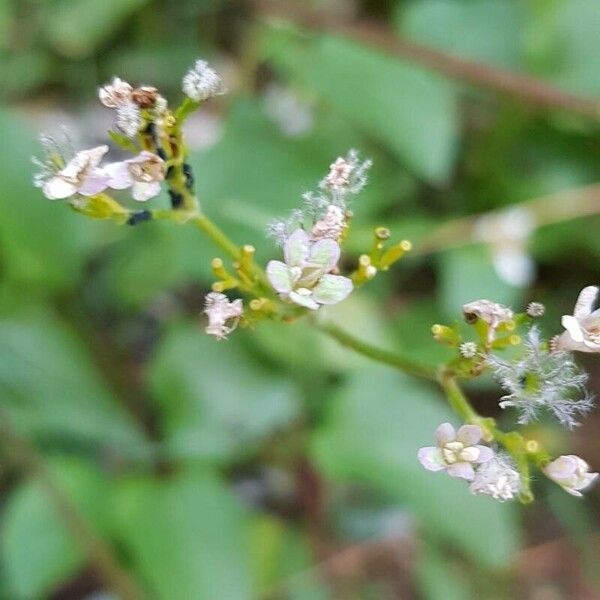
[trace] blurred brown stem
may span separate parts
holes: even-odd
[[[594,120],[600,119],[600,101],[564,91],[533,77],[465,59],[400,37],[383,23],[375,22],[343,22],[333,15],[308,9],[301,3],[286,3],[270,0],[256,0],[255,5],[264,18],[280,18],[316,32],[340,35],[385,53],[414,63],[453,79],[472,85],[485,88],[514,97],[538,107],[564,110]]]
[[[116,593],[121,600],[144,600],[145,596],[126,571],[122,569],[108,544],[98,536],[84,516],[56,484],[43,459],[31,443],[14,429],[5,410],[0,410],[0,433],[7,455],[11,455],[15,466],[40,483],[44,491],[73,537],[81,546],[90,562],[107,586]]]

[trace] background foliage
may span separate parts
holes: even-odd
[[[540,108],[527,97],[473,86],[359,40],[348,28],[374,21],[379,39],[395,35],[494,68],[506,68],[587,98],[600,94],[600,7],[597,0],[457,0],[278,2],[274,6],[214,0],[0,0],[0,132],[0,401],[5,417],[37,447],[49,472],[151,599],[172,599],[487,598],[598,598],[598,491],[582,503],[538,481],[538,503],[525,508],[470,496],[457,482],[422,471],[415,454],[439,422],[452,419],[437,390],[347,352],[301,324],[287,328],[266,324],[219,344],[204,336],[199,316],[215,250],[194,231],[164,222],[129,228],[88,221],[43,197],[30,185],[36,132],[70,125],[83,144],[99,143],[110,118],[95,100],[95,88],[115,73],[132,82],[154,84],[175,103],[182,74],[198,55],[210,59],[224,75],[231,93],[209,104],[189,126],[194,168],[202,207],[239,242],[253,243],[264,260],[277,252],[263,234],[265,222],[297,205],[301,192],[313,188],[333,158],[354,146],[375,160],[370,185],[356,205],[350,248],[358,253],[368,245],[371,227],[382,224],[415,243],[415,255],[336,308],[329,315],[362,337],[436,365],[447,354],[430,339],[430,324],[455,319],[462,303],[483,296],[520,307],[532,298],[547,303],[548,334],[557,333],[558,316],[569,311],[580,286],[598,282],[600,217],[562,221],[536,231],[528,245],[537,265],[537,278],[525,287],[510,286],[495,273],[490,249],[451,231],[427,253],[427,244],[446,222],[596,182],[600,174],[598,121],[568,107]],[[95,598],[106,586],[53,507],[38,479],[27,475],[4,446],[1,486],[0,597],[12,600]],[[572,447],[599,467],[598,414],[569,438],[543,421],[532,429],[556,452]],[[485,381],[471,391],[481,412],[496,415],[498,390]],[[585,361],[597,388],[597,360]],[[299,5],[311,15],[310,24],[298,13]],[[600,211],[599,190],[589,202]]]

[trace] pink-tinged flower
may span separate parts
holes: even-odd
[[[241,299],[237,299],[231,302],[225,294],[214,292],[210,292],[205,298],[205,307],[204,312],[207,316],[209,322],[205,329],[206,333],[219,339],[226,339],[227,335],[235,329],[243,313],[243,304]]]
[[[65,166],[39,183],[45,196],[49,199],[63,199],[78,194],[86,196],[93,196],[103,191],[107,186],[109,177],[105,170],[99,167],[100,162],[108,150],[108,146],[104,145],[90,149],[79,151]]]
[[[267,275],[274,289],[279,293],[281,298],[315,311],[322,305],[335,304],[345,299],[353,289],[352,281],[347,277],[329,274],[336,266],[340,256],[340,248],[336,241],[329,239],[324,239],[312,242],[308,234],[302,229],[298,229],[287,238],[284,248],[284,262],[273,260],[267,264]]]
[[[543,468],[545,475],[563,488],[565,491],[574,496],[581,497],[581,491],[591,485],[598,478],[598,473],[591,473],[590,468],[586,461],[575,455],[564,455],[560,456]]]
[[[164,178],[164,161],[157,155],[147,151],[143,151],[136,157],[120,162],[110,163],[104,167],[109,176],[108,186],[114,189],[121,189],[132,188],[132,197],[138,201],[145,201],[159,194],[161,187],[160,183]]]
[[[435,433],[437,445],[432,447],[423,447],[418,452],[418,459],[427,470],[434,471],[446,470],[448,474],[454,477],[472,480],[475,473],[473,466],[490,460],[494,455],[493,451],[488,447],[478,444],[482,436],[482,429],[476,425],[464,425],[456,432],[453,426],[449,423],[443,423],[437,429]]]
[[[98,89],[98,95],[101,103],[108,108],[118,108],[124,104],[131,101],[133,89],[129,83],[117,77],[113,77],[112,82]]]
[[[555,339],[553,343],[554,349],[560,351],[577,351],[591,353],[600,352],[600,309],[593,310],[599,295],[599,288],[595,286],[588,286],[581,291],[575,306],[573,315],[563,315],[562,324],[566,331]]]

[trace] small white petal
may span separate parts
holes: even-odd
[[[574,316],[578,319],[584,318],[590,315],[600,289],[596,286],[587,286],[581,290],[575,305],[574,312]]]
[[[115,162],[107,164],[103,169],[109,174],[109,187],[119,190],[128,188],[132,186],[134,182],[133,178],[125,161]]]
[[[329,271],[337,265],[340,255],[340,248],[338,244],[335,240],[326,238],[318,241],[312,245],[308,261],[312,264],[318,265],[325,271]]]
[[[583,342],[584,338],[584,334],[581,327],[579,322],[576,317],[568,315],[564,315],[561,320],[562,325],[566,329],[573,341],[578,342]]]
[[[460,462],[451,465],[447,467],[447,471],[450,476],[457,478],[461,478],[467,480],[472,480],[474,476],[474,470],[470,463]]]
[[[319,308],[319,304],[312,299],[311,295],[300,293],[296,291],[291,291],[289,295],[290,300],[299,305],[313,310],[317,310]]]
[[[453,426],[449,423],[443,423],[436,429],[435,434],[435,438],[438,446],[442,446],[455,440],[456,438],[456,432]]]
[[[349,278],[341,276],[327,274],[322,276],[313,291],[313,297],[318,303],[328,305],[339,303],[347,297],[353,290],[353,283]]]
[[[93,196],[105,190],[108,184],[109,178],[108,174],[103,169],[97,168],[89,169],[84,180],[81,184],[78,190],[79,193],[85,196]]]
[[[132,196],[134,200],[142,202],[150,199],[156,196],[160,193],[161,189],[160,183],[155,181],[151,182],[144,182],[134,181],[132,188]]]
[[[77,192],[77,187],[73,184],[66,181],[59,176],[55,176],[45,182],[42,187],[42,191],[47,198],[51,200],[59,199],[63,199],[73,195]]]
[[[439,471],[446,468],[442,457],[439,448],[435,447],[423,447],[418,450],[418,459],[425,469],[432,471]]]
[[[275,290],[280,293],[290,293],[293,288],[293,281],[292,274],[288,265],[280,261],[272,260],[267,265],[266,271],[269,281]]]
[[[460,427],[455,437],[466,446],[471,446],[477,444],[480,440],[482,436],[482,430],[478,425],[468,424]]]
[[[308,234],[303,229],[299,228],[290,235],[285,242],[284,251],[284,259],[287,264],[291,266],[302,266],[308,257],[310,246]]]

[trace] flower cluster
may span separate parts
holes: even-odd
[[[597,305],[600,295],[598,286],[588,286],[580,292],[573,314],[561,317],[566,331],[549,342],[540,337],[539,329],[532,322],[545,314],[545,306],[532,301],[523,313],[516,314],[509,308],[483,298],[463,305],[463,317],[478,340],[466,339],[458,323],[455,327],[436,325],[431,329],[437,341],[456,348],[457,356],[443,371],[453,377],[476,377],[488,371],[506,392],[498,402],[502,409],[517,409],[517,422],[523,426],[539,418],[542,411],[551,415],[570,430],[579,424],[578,418],[590,412],[594,405],[593,397],[586,389],[588,375],[576,364],[572,351],[600,352],[600,310]],[[485,427],[486,439],[494,439],[508,450],[508,454],[498,452],[492,459],[476,462],[469,459],[472,451],[456,455],[449,452],[458,442],[465,443],[457,433],[456,440],[448,434],[448,424],[443,424],[438,430],[438,448],[424,448],[419,451],[419,459],[428,470],[446,469],[450,473],[470,480],[472,493],[489,495],[498,500],[512,499],[516,495],[531,498],[530,492],[523,493],[523,488],[529,486],[528,462],[532,462],[549,477],[575,496],[597,479],[584,460],[572,455],[562,456],[554,460],[539,449],[539,442],[526,439],[516,432],[507,437],[496,429],[492,419],[478,420]],[[509,346],[513,348],[508,357],[498,354]],[[464,413],[467,419],[473,419],[473,412],[468,410]]]
[[[237,326],[243,314],[243,303],[241,299],[236,299],[231,303],[225,294],[215,292],[211,292],[205,298],[205,305],[204,312],[208,318],[208,324],[205,329],[206,333],[220,339],[226,339],[228,334],[232,332]]]

